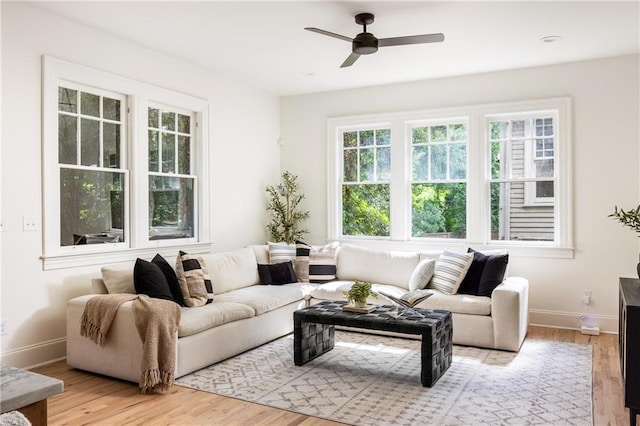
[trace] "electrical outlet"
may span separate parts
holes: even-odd
[[[39,229],[39,221],[37,217],[33,216],[24,216],[23,219],[23,231],[38,231]]]
[[[4,336],[8,334],[8,330],[7,321],[6,319],[2,319],[0,323],[0,336]]]
[[[0,221],[0,232],[5,232],[5,227],[6,229],[5,223],[1,218]]]
[[[584,291],[583,289],[582,299],[582,303],[586,305],[589,305],[590,303],[591,294],[591,290],[585,289]]]

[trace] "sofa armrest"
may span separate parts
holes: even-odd
[[[500,349],[514,351],[518,351],[526,335],[528,326],[528,304],[529,284],[527,279],[519,277],[508,277],[504,282],[494,289],[492,296],[492,305],[491,309],[494,326],[494,336],[496,349]]]

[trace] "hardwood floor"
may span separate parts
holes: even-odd
[[[208,393],[175,386],[166,394],[141,395],[136,384],[109,378],[69,368],[63,360],[31,370],[64,380],[65,392],[49,399],[49,425],[193,425],[197,424],[218,425],[300,425],[304,426],[337,425],[337,423]],[[624,407],[616,335],[586,336],[576,331],[536,327],[530,327],[527,339],[538,339],[589,344],[593,346],[593,395],[594,425],[629,425],[628,412]]]

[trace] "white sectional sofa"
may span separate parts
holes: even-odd
[[[398,296],[408,291],[407,280],[421,259],[439,256],[439,252],[410,253],[368,249],[344,244],[337,252],[336,266],[337,280],[321,284],[307,283],[293,283],[281,285],[261,285],[257,270],[257,263],[269,263],[269,251],[267,245],[257,245],[233,251],[202,256],[207,266],[213,285],[214,303],[195,308],[183,308],[176,346],[176,365],[174,374],[177,378],[245,351],[292,332],[293,328],[293,312],[307,305],[325,300],[345,300],[342,291],[348,289],[354,279],[372,281],[374,290]],[[447,295],[434,290],[434,296],[420,303],[419,307],[448,310],[453,313],[453,343],[513,351],[518,351],[526,335],[528,320],[528,281],[523,278],[508,277],[495,289],[490,297],[462,295]],[[73,367],[126,380],[137,382],[141,374],[142,344],[135,328],[132,301],[121,304],[103,348],[80,334],[80,321],[86,302],[96,294],[89,294],[69,300],[67,308],[67,363]],[[98,294],[107,292],[103,280],[95,277],[92,281],[93,292]],[[370,299],[371,303],[390,304],[383,299]],[[132,269],[133,265],[129,264],[122,267]]]

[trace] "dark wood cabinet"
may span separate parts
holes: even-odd
[[[640,279],[620,278],[619,307],[619,350],[625,405],[630,411],[630,426],[636,426],[636,416],[640,413]]]

